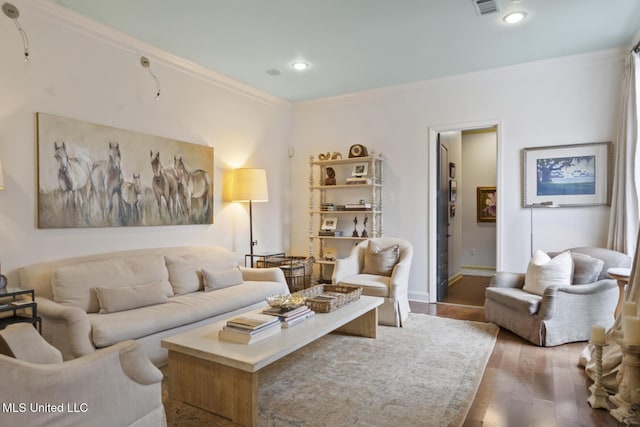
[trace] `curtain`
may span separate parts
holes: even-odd
[[[640,257],[636,249],[637,243],[640,239],[639,220],[638,191],[640,187],[639,173],[640,161],[637,148],[638,142],[640,87],[640,57],[638,45],[625,61],[625,72],[623,86],[621,116],[619,123],[617,147],[609,233],[609,248],[634,256],[630,278],[626,292],[625,300],[640,303],[640,268]],[[618,316],[613,326],[607,333],[607,345],[603,350],[603,386],[612,394],[618,390],[616,376],[621,367],[622,353],[617,341],[622,337],[622,318]],[[585,366],[588,376],[593,379],[595,374],[595,364],[592,358],[593,345],[588,345],[580,357],[579,365]]]
[[[639,154],[637,148],[638,144],[639,110],[638,106],[640,87],[638,83],[640,72],[640,56],[637,48],[626,58],[622,91],[622,103],[621,114],[618,127],[618,136],[612,191],[608,240],[608,248],[633,256],[636,249],[640,218],[638,202],[638,191],[640,187],[640,172],[637,167],[640,163]]]

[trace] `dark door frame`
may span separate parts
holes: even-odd
[[[478,129],[495,126],[497,139],[496,168],[496,182],[498,188],[503,188],[503,168],[502,143],[503,125],[502,120],[489,120],[485,121],[443,125],[432,125],[428,127],[428,153],[427,184],[428,190],[427,209],[428,213],[427,218],[427,273],[428,281],[427,286],[428,302],[435,303],[437,298],[437,206],[437,161],[438,157],[437,148],[437,142],[438,134],[444,132]],[[503,224],[506,222],[502,220],[503,208],[503,200],[499,195],[497,204],[496,237],[496,269],[501,271],[503,263]]]

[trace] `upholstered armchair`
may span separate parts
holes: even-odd
[[[486,320],[511,331],[533,343],[540,346],[553,346],[571,342],[589,340],[592,325],[604,326],[607,330],[615,322],[614,313],[619,299],[619,289],[616,281],[607,277],[607,269],[615,267],[630,267],[632,259],[625,254],[603,248],[587,247],[569,249],[573,263],[570,285],[555,284],[542,289],[538,294],[526,290],[525,281],[526,275],[519,273],[497,272],[485,292],[485,303],[484,310]],[[549,253],[552,258],[561,253]]]
[[[22,323],[9,326],[0,332],[0,369],[3,385],[0,389],[0,400],[3,406],[1,425],[48,426],[122,426],[149,427],[166,426],[166,420],[161,394],[162,374],[149,360],[138,343],[133,341],[125,341],[71,361],[63,362],[61,353],[45,341],[30,324]]]
[[[337,260],[332,277],[332,283],[338,285],[347,285],[363,287],[362,295],[384,297],[384,303],[378,308],[378,324],[400,327],[407,318],[410,311],[408,299],[408,283],[412,258],[413,248],[412,244],[405,240],[397,238],[374,238],[359,243],[352,250],[349,257]],[[369,252],[370,244],[378,246],[379,252],[373,253]],[[397,256],[392,256],[393,251],[397,251]],[[397,249],[393,248],[397,245]]]

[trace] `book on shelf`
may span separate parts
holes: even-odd
[[[250,344],[264,339],[277,334],[281,331],[280,319],[276,318],[272,318],[276,321],[270,325],[257,330],[249,330],[228,325],[219,331],[219,338],[222,340],[242,344]]]
[[[318,233],[319,236],[326,236],[339,237],[343,236],[343,231],[338,230],[336,231],[320,230]]]
[[[369,203],[353,203],[351,204],[347,204],[345,205],[345,209],[346,211],[355,210],[371,210],[373,206]]]
[[[346,185],[367,184],[371,184],[372,182],[371,178],[363,177],[351,177],[346,179]]]
[[[249,331],[257,331],[261,329],[266,328],[279,322],[279,319],[269,315],[260,313],[249,313],[228,320],[226,325],[232,327]]]

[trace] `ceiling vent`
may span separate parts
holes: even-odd
[[[480,15],[485,15],[501,11],[500,10],[500,5],[498,0],[472,0],[473,5],[477,15],[482,16]]]

